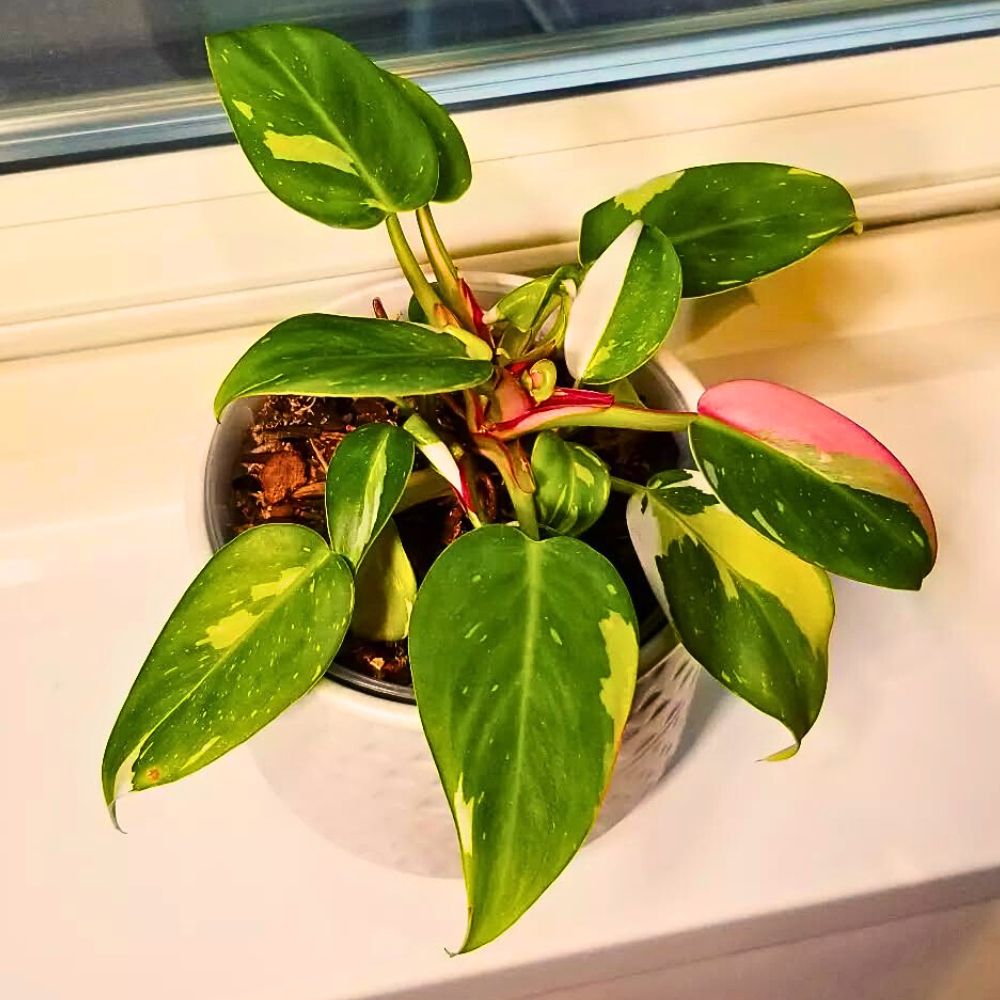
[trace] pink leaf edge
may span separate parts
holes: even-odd
[[[846,455],[875,462],[901,478],[910,488],[913,510],[925,528],[934,552],[937,548],[937,532],[931,511],[917,483],[898,459],[870,433],[854,421],[810,396],[783,385],[762,380],[747,379],[724,382],[705,391],[698,401],[698,412],[740,431],[780,447],[783,443],[807,445],[829,455]]]

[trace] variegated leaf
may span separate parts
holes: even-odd
[[[281,322],[251,346],[227,375],[216,396],[215,411],[218,417],[227,404],[238,398],[264,394],[298,394],[345,397],[425,395],[471,387],[489,378],[493,367],[488,360],[472,358],[460,340],[411,323],[323,314],[304,314]]]
[[[545,431],[538,435],[532,448],[531,465],[536,485],[535,500],[540,521],[554,531],[564,535],[579,535],[593,525],[605,510],[610,492],[610,475],[607,466],[594,452],[582,445],[566,441],[555,432]]]
[[[431,425],[415,412],[407,418],[403,425],[404,430],[412,436],[418,448],[436,472],[448,482],[467,509],[471,506],[471,497],[467,483],[456,459],[448,445]]]
[[[468,928],[462,951],[476,949],[506,930],[537,899],[579,849],[591,827],[609,781],[634,690],[639,649],[634,614],[627,588],[611,564],[581,541],[563,537],[534,542],[514,527],[490,525],[461,536],[437,560],[420,588],[411,623],[409,649],[418,709],[456,823],[468,898]]]
[[[209,65],[237,139],[261,181],[284,203],[314,219],[338,227],[367,228],[377,224],[388,214],[417,208],[432,200],[439,186],[439,153],[424,115],[406,91],[351,45],[326,31],[302,26],[273,24],[213,35],[207,39]]]
[[[342,555],[356,568],[360,566],[369,547],[385,526],[404,492],[414,462],[414,445],[412,437],[404,430],[391,424],[375,423],[360,427],[347,435],[338,446],[330,462],[326,482],[326,516],[331,548]]]
[[[309,690],[324,673],[341,644],[352,614],[354,590],[352,572],[343,557],[331,551],[319,534],[293,523],[253,527],[219,550],[193,582],[169,618],[133,684],[110,735],[103,760],[102,781],[105,799],[114,820],[116,799],[126,791],[167,784],[196,771],[246,740]]]
[[[563,265],[550,275],[544,275],[526,282],[506,294],[486,313],[484,320],[491,325],[503,318],[520,330],[526,332],[536,327],[555,305],[559,294],[568,294],[567,288],[575,294],[581,278],[581,269],[575,265]]]
[[[603,202],[584,216],[580,239],[580,256],[584,264],[597,259],[636,218],[659,229],[669,238],[681,262],[684,297],[707,295],[744,284],[805,257],[838,234],[859,224],[850,194],[836,180],[808,170],[776,164],[736,162],[694,167],[661,176]]]
[[[470,186],[472,175],[470,158],[462,135],[446,110],[429,94],[416,84],[405,77],[390,73],[385,73],[423,120],[435,144],[438,155],[438,182],[432,200],[439,202],[450,202],[459,198]]]
[[[658,230],[637,221],[627,226],[595,262],[585,277],[570,314],[564,340],[565,360],[571,375],[582,382],[604,385],[625,377],[645,364],[664,342],[676,314],[681,294],[681,272],[679,260],[669,240]]]
[[[755,532],[722,505],[699,472],[675,471],[652,478],[647,491],[636,493],[629,501],[627,518],[630,534],[646,575],[663,608],[688,651],[723,685],[757,708],[782,722],[794,736],[796,746],[776,757],[792,752],[814,723],[822,703],[826,686],[828,641],[834,617],[833,594],[826,575]]]
[[[417,590],[417,583],[413,569],[393,521],[389,520],[368,550],[356,572],[355,585],[356,589],[355,606],[350,628],[353,634],[369,640],[396,641],[406,637]]]
[[[930,510],[916,483],[897,459],[868,432],[836,411],[797,391],[771,383],[750,380],[725,383],[705,392],[699,403],[700,416],[689,428],[691,446],[697,462],[724,503],[751,526],[804,559],[837,574],[871,584],[917,590],[936,558],[936,532]]]

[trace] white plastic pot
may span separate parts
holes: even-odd
[[[460,877],[461,871],[453,821],[413,703],[399,700],[399,686],[365,682],[366,691],[328,676],[255,738],[250,745],[258,765],[276,794],[304,821],[336,845],[372,862],[417,874]],[[666,630],[642,646],[636,692],[611,785],[591,836],[598,836],[624,817],[660,781],[680,742],[698,675],[698,665]],[[219,513],[242,438],[254,415],[251,406],[245,402],[230,405],[212,444],[207,472],[206,493],[210,538],[220,543]],[[703,388],[690,370],[665,351],[632,378],[638,391],[653,405],[692,410]],[[390,317],[406,311],[410,292],[401,278],[359,290],[331,304],[330,312],[371,317],[373,296],[380,297]],[[485,308],[526,279],[507,274],[473,273],[466,276]],[[686,440],[680,439],[681,454],[687,455]]]

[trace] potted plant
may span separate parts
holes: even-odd
[[[277,24],[209,37],[209,62],[240,145],[262,180],[286,204],[327,225],[361,229],[384,224],[413,297],[405,319],[376,299],[372,318],[309,313],[283,321],[249,348],[224,379],[214,403],[217,418],[241,400],[264,398],[270,419],[287,428],[289,411],[322,409],[329,450],[317,453],[310,482],[288,449],[258,487],[310,496],[321,530],[278,517],[247,527],[216,551],[171,614],[126,699],[104,750],[103,791],[113,819],[118,796],[184,778],[247,739],[312,690],[353,635],[402,647],[423,729],[453,819],[468,897],[467,952],[511,926],[566,866],[590,832],[611,780],[640,672],[639,583],[611,538],[629,536],[644,577],[679,645],[730,691],[786,726],[792,743],[772,758],[791,757],[815,722],[823,699],[834,607],[828,572],[880,586],[917,590],[936,559],[935,525],[917,485],[890,452],[851,420],[793,389],[759,381],[728,382],[703,392],[695,407],[664,406],[636,391],[668,333],[682,297],[720,293],[791,264],[858,223],[851,197],[837,181],[806,170],[764,163],[719,164],[676,171],[609,199],[584,215],[578,261],[508,290],[487,312],[456,268],[438,233],[429,203],[460,198],[472,179],[465,144],[446,112],[413,83],[381,70],[347,43],[323,31]],[[454,529],[416,559],[398,527],[406,515],[443,502]],[[435,280],[423,275],[398,220],[414,210]],[[673,450],[674,433],[684,433],[690,453]]]

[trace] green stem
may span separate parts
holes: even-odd
[[[510,441],[531,433],[559,427],[604,427],[662,432],[677,432],[685,430],[696,417],[695,413],[639,409],[635,407],[615,405],[604,409],[589,409],[564,413],[557,410],[541,414],[539,419],[531,419],[531,415],[516,425],[504,430],[492,429],[491,433],[500,441]]]
[[[645,492],[645,487],[639,484],[613,476],[610,479],[610,489],[616,492],[632,495]]]
[[[524,533],[534,540],[539,540],[540,536],[535,503],[532,495],[522,490],[513,481],[505,479],[505,484],[511,499],[518,522],[518,525]]]
[[[497,469],[511,500],[519,526],[524,533],[536,541],[540,538],[535,501],[531,490],[524,488],[518,480],[518,467],[529,482],[531,475],[530,465],[518,441],[508,445],[504,445],[486,435],[474,435],[474,440],[478,449]]]
[[[434,469],[426,468],[412,472],[396,509],[398,513],[433,499],[453,495],[453,490],[449,483]]]
[[[430,263],[438,282],[438,287],[445,302],[467,327],[471,329],[472,317],[464,296],[459,285],[459,274],[438,230],[429,205],[416,209],[416,216],[420,233]]]
[[[436,306],[442,304],[440,299],[423,272],[408,243],[398,218],[394,213],[386,217],[385,222],[391,244],[403,273],[426,316],[429,323],[436,326]]]

